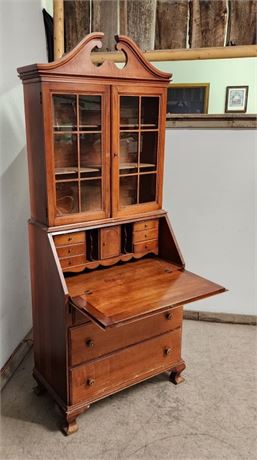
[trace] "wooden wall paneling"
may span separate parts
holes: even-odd
[[[257,24],[257,0],[248,0],[244,1],[240,0],[229,0],[229,22],[228,27],[227,42],[236,45],[241,45],[256,44],[257,42],[256,32]]]
[[[103,51],[110,51],[115,49],[115,42],[114,37],[118,32],[118,4],[116,0],[92,0],[92,17],[91,32],[103,32],[105,35],[103,41]]]
[[[65,42],[65,51],[67,52],[73,49],[90,31],[90,0],[64,0],[64,20]]]
[[[126,3],[127,19],[127,35],[134,40],[139,47],[143,50],[154,50],[155,36],[156,10],[157,0],[131,0]],[[124,21],[125,23],[124,14],[124,6],[123,4],[122,15],[123,13],[122,27],[124,27]],[[120,27],[120,33],[124,35],[124,32]]]
[[[189,10],[189,4],[188,0],[172,1],[174,0],[157,0],[156,21],[155,49],[171,49],[186,48],[187,44],[187,26]]]
[[[226,31],[227,11],[227,4],[226,0],[217,0],[213,1],[205,0],[190,0],[189,7],[190,5],[189,39],[190,48],[203,47],[215,47],[224,46],[225,35]]]

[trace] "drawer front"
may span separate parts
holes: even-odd
[[[80,244],[68,245],[55,248],[57,249],[57,253],[60,258],[63,257],[69,257],[77,255],[85,255],[86,251],[85,250],[86,248],[84,243],[78,243]]]
[[[141,242],[145,241],[150,240],[158,239],[158,229],[153,228],[153,229],[137,231],[133,233],[133,241],[134,243]]]
[[[158,229],[158,223],[159,223],[158,219],[154,219],[156,220],[150,220],[138,222],[135,222],[133,228],[134,231],[139,231],[151,229]]]
[[[157,254],[158,252],[158,240],[150,240],[152,241],[148,241],[134,244],[133,247],[133,252],[137,254],[138,253],[144,253],[153,252]]]
[[[110,328],[104,331],[91,322],[83,326],[72,328],[70,330],[70,365],[74,366],[101,356],[144,340],[181,327],[183,316],[183,307],[179,306],[156,315],[136,321],[127,325],[115,328]]]
[[[81,255],[79,256],[69,257],[61,259],[60,260],[61,267],[64,269],[67,268],[76,266],[81,265],[87,262],[86,260],[86,256],[85,255]]]
[[[128,348],[88,364],[71,369],[70,373],[71,385],[71,404],[75,404],[84,401],[89,401],[109,393],[114,390],[120,389],[162,371],[170,369],[174,364],[180,360],[181,346],[181,328],[177,330]]]
[[[80,243],[85,242],[85,232],[74,232],[76,233],[72,233],[60,235],[55,236],[54,239],[56,246],[60,246],[69,244]]]

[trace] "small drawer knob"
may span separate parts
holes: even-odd
[[[69,255],[71,253],[71,249],[69,249],[68,251]]]
[[[166,315],[166,319],[169,320],[171,320],[173,317],[173,313],[172,312],[168,312]]]
[[[173,348],[167,347],[165,349],[165,355],[169,355],[171,353],[172,349]]]
[[[70,260],[68,263],[69,266],[73,264],[72,263]]]
[[[94,379],[90,378],[87,380],[87,384],[90,386],[94,385],[95,381]]]
[[[71,241],[72,239],[72,237],[68,237],[68,241]]]
[[[88,339],[86,343],[87,347],[92,348],[94,347],[94,341],[91,339],[89,339],[89,341]]]

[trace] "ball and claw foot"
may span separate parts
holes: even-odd
[[[185,363],[181,363],[180,365],[175,368],[171,370],[170,376],[170,380],[173,384],[177,385],[183,383],[185,379],[185,378],[181,376],[181,372],[185,369]]]

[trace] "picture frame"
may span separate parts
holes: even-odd
[[[208,114],[209,94],[210,83],[170,83],[168,87],[167,106],[167,119],[175,115],[173,114]]]
[[[227,86],[226,89],[225,111],[225,113],[246,113],[247,109],[248,96],[248,92],[249,86],[245,85],[239,85],[237,86]]]

